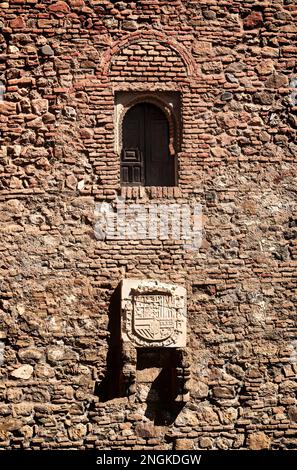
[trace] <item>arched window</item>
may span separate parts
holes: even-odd
[[[121,181],[123,185],[134,186],[175,186],[175,161],[174,156],[170,154],[169,124],[166,116],[158,106],[146,102],[137,104],[128,110],[123,121],[122,135],[121,172]]]

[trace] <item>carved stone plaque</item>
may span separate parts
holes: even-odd
[[[186,290],[182,287],[150,280],[137,280],[132,279],[122,281],[122,338],[124,342],[129,341],[136,347],[171,347],[180,348],[186,346]]]

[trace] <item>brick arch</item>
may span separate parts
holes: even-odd
[[[123,103],[116,119],[116,128],[115,149],[118,154],[120,154],[122,150],[122,143],[123,137],[122,133],[123,129],[123,124],[126,113],[135,105],[141,103],[148,103],[153,104],[159,108],[165,115],[168,121],[169,127],[169,137],[170,153],[175,156],[180,151],[181,141],[181,127],[180,120],[174,111],[165,100],[153,93],[145,93],[142,93],[135,97],[131,93],[131,98],[124,103]]]
[[[116,57],[121,55],[122,51],[127,47],[138,44],[139,45],[154,41],[172,51],[181,61],[186,72],[186,76],[189,78],[196,74],[196,65],[192,55],[188,53],[188,51],[175,40],[157,31],[143,31],[132,33],[118,41],[103,55],[102,62],[102,71],[103,75],[108,76],[110,72],[113,61]]]

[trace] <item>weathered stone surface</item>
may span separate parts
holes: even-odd
[[[83,0],[69,0],[68,2],[72,8],[76,8],[80,9],[84,7],[85,7],[85,1]]]
[[[193,441],[189,439],[177,439],[175,443],[175,450],[193,450]]]
[[[266,80],[265,85],[268,88],[278,88],[283,87],[288,85],[288,78],[286,75],[277,73],[274,73]]]
[[[55,119],[55,115],[51,113],[47,112],[42,116],[43,123],[44,122],[46,124],[50,123],[54,123],[56,118]]]
[[[50,347],[49,347],[47,351],[47,358],[50,363],[56,363],[64,359],[65,359],[65,350],[63,347],[55,346],[57,347],[54,346]]]
[[[226,73],[225,75],[227,80],[231,83],[238,83],[238,79],[232,74],[230,73]]]
[[[58,1],[58,2],[51,4],[48,8],[49,11],[57,13],[68,13],[70,9],[67,3],[63,1]]]
[[[68,175],[66,179],[66,187],[68,187],[70,189],[76,189],[77,185],[77,180],[75,176],[73,175]]]
[[[48,110],[48,100],[44,99],[36,99],[32,100],[32,108],[33,110],[36,114],[40,115],[47,112]]]
[[[232,99],[233,98],[233,94],[230,92],[224,92],[221,96],[221,100],[224,101],[228,101]]]
[[[136,425],[135,432],[136,435],[143,438],[149,438],[158,436],[159,432],[158,428],[156,428],[153,424],[148,422],[149,423],[141,423]]]
[[[48,56],[52,56],[54,55],[54,51],[51,47],[50,45],[44,45],[43,47],[42,45],[41,51],[43,55]]]
[[[220,387],[218,386],[213,388],[213,395],[217,398],[221,398],[226,399],[235,397],[234,396],[234,391],[232,388],[226,387]]]
[[[134,31],[138,29],[138,25],[136,21],[130,20],[124,20],[122,24],[123,29],[127,30],[128,31]]]
[[[21,16],[18,17],[10,21],[10,27],[14,30],[23,30],[26,26],[26,24],[23,17]]]
[[[176,425],[179,426],[187,426],[192,427],[198,425],[198,419],[196,415],[189,410],[187,409],[185,410],[183,410],[178,416],[175,422]]]
[[[43,355],[41,351],[36,348],[25,348],[27,349],[23,349],[19,350],[18,355],[20,359],[24,362],[27,362],[31,364],[37,362],[41,359]]]
[[[221,73],[223,69],[222,64],[220,61],[209,61],[203,63],[201,69],[202,67],[202,72],[204,72],[206,74],[217,74]]]
[[[0,431],[18,431],[22,428],[23,424],[23,421],[20,419],[8,418],[10,419],[4,419],[0,424]]]
[[[248,440],[248,447],[252,450],[260,450],[269,449],[270,444],[270,440],[266,434],[262,432],[257,432],[249,435]]]
[[[195,395],[196,396],[200,398],[207,397],[209,392],[209,388],[207,384],[202,382],[198,382],[195,386],[191,388],[192,391]]]
[[[267,59],[267,60],[260,62],[258,66],[257,64],[257,70],[260,75],[266,75],[271,74],[274,70],[274,63],[271,59]]]
[[[21,389],[19,388],[10,387],[7,391],[7,399],[9,403],[17,403],[22,401],[23,399],[23,394]]]
[[[201,41],[196,40],[193,44],[192,49],[193,54],[196,55],[201,56],[205,56],[205,55],[209,56],[213,55],[213,51],[212,44],[211,42]]]
[[[15,378],[23,379],[27,380],[28,379],[32,376],[33,372],[33,367],[30,365],[23,365],[16,369],[11,373],[11,376]]]
[[[274,101],[274,94],[266,91],[262,91],[264,92],[259,92],[255,94],[255,101],[264,105],[271,105]]]
[[[19,432],[22,437],[23,435],[25,439],[31,439],[33,436],[33,428],[28,425],[24,425],[19,431]]]
[[[7,115],[7,116],[14,112],[15,112],[16,105],[15,103],[5,102],[0,101],[0,114],[3,115]]]
[[[290,420],[297,422],[297,406],[292,406],[288,408],[288,413]]]
[[[78,425],[72,426],[68,429],[68,434],[70,439],[75,441],[77,440],[81,440],[86,435],[87,429],[85,425],[81,424],[76,424]]]
[[[261,12],[259,11],[254,11],[244,18],[243,24],[245,29],[250,29],[259,28],[262,24],[263,20],[263,16]]]
[[[201,437],[199,440],[199,446],[203,449],[211,449],[213,444],[213,440],[211,438],[207,437]]]

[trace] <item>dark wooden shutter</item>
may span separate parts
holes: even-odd
[[[146,185],[151,186],[174,186],[174,158],[169,153],[169,126],[168,121],[161,109],[156,106],[147,103],[146,108],[145,122],[146,122],[145,130],[146,128],[146,154],[145,158],[146,166]]]
[[[121,176],[122,184],[127,185],[143,185],[144,183],[144,113],[142,105],[136,105],[128,111],[124,119],[123,128],[123,147],[121,159]]]
[[[131,108],[127,113],[124,119],[123,128],[123,148],[121,158],[121,180],[123,185],[171,186],[175,185],[174,159],[169,153],[169,127],[167,118],[161,110],[157,106],[147,103],[141,103]]]

